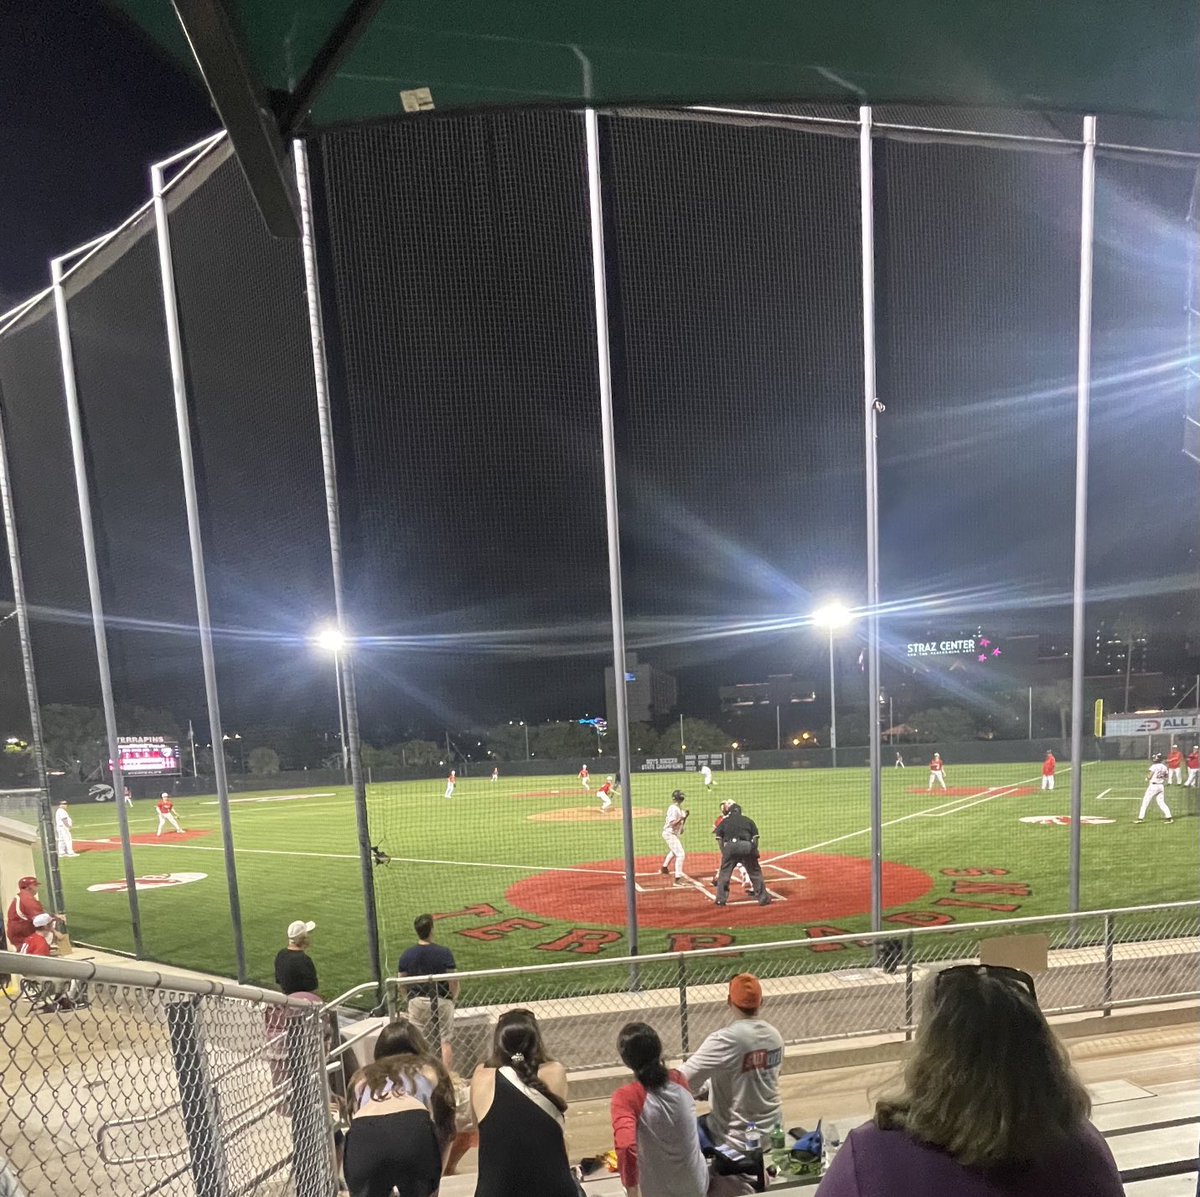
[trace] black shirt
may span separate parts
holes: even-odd
[[[303,950],[293,950],[285,948],[277,953],[275,960],[275,977],[276,983],[285,995],[301,992],[317,992],[318,986],[317,972],[311,958]]]
[[[723,847],[735,839],[751,841],[760,834],[755,823],[743,814],[733,813],[726,817],[715,831],[716,836],[721,842]]]
[[[449,949],[437,944],[428,943],[415,945],[405,950],[399,959],[397,970],[400,975],[413,976],[451,972],[456,968],[455,960]],[[449,999],[451,990],[448,983],[427,983],[408,986],[408,997],[433,997],[436,988],[436,997]]]

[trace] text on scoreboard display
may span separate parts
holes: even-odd
[[[122,775],[177,775],[181,773],[181,763],[179,742],[162,737],[145,736],[141,737],[118,737],[118,746]]]

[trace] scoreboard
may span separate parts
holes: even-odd
[[[137,737],[117,737],[121,773],[125,776],[160,776],[179,775],[181,771],[180,747],[178,741],[159,736],[141,736]]]

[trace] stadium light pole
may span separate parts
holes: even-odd
[[[332,654],[335,666],[335,683],[337,696],[342,763],[344,778],[348,775],[349,768],[342,680],[341,657],[346,645],[346,636],[336,625],[328,625],[318,630],[313,639],[319,648]]]
[[[837,767],[836,708],[836,690],[834,640],[836,632],[850,623],[854,617],[851,611],[840,602],[831,602],[824,605],[812,614],[812,620],[814,624],[827,630],[828,638],[830,681],[830,743],[833,767]]]

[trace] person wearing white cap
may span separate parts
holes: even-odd
[[[275,977],[277,985],[286,996],[296,993],[317,993],[318,980],[315,966],[307,952],[310,942],[310,935],[317,925],[310,921],[296,920],[289,924],[287,931],[288,942],[286,947],[278,952],[275,961]]]
[[[73,848],[73,838],[71,832],[73,822],[70,816],[66,802],[60,802],[55,811],[54,818],[56,842],[56,852],[59,857],[74,857],[78,855]]]

